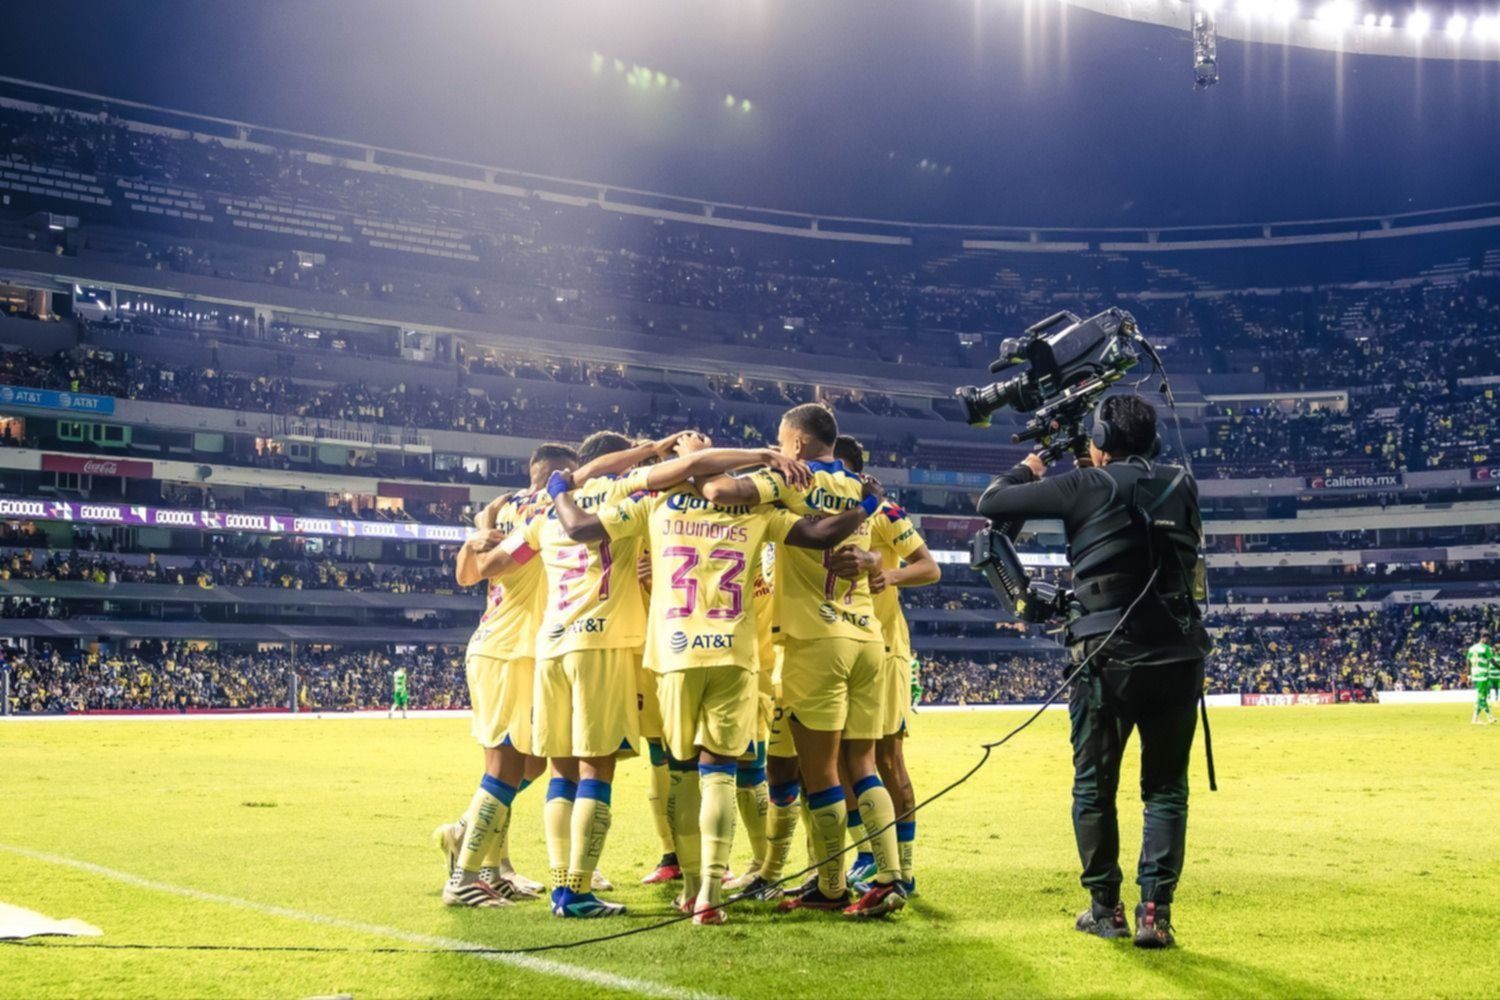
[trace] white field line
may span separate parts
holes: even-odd
[[[294,909],[152,880],[130,873],[67,857],[0,843],[0,851],[43,863],[71,868],[138,888],[169,894],[201,902],[217,904],[280,918],[376,936],[428,948],[455,949],[478,949],[492,946],[462,940],[410,932],[396,928]],[[470,957],[508,965],[541,975],[557,977],[665,1000],[724,1000],[716,995],[528,955],[474,953]]]

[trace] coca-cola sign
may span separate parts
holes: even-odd
[[[93,476],[150,479],[154,468],[150,461],[54,454],[43,454],[41,471],[70,473]]]

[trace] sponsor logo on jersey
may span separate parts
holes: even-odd
[[[548,638],[555,641],[567,636],[575,636],[585,634],[598,634],[604,632],[607,619],[606,617],[581,619],[565,625],[560,623],[548,630]]]
[[[744,516],[750,513],[752,507],[743,505],[729,506],[721,506],[713,503],[695,494],[686,492],[679,492],[670,495],[666,501],[666,506],[670,509],[676,511],[708,511],[739,516]]]
[[[734,634],[717,633],[697,634],[691,636],[678,630],[669,637],[669,647],[673,653],[679,654],[689,650],[730,650],[734,648]]]
[[[815,486],[805,495],[805,502],[811,509],[830,512],[838,512],[854,508],[860,504],[862,498],[845,496],[831,492],[822,486]]]
[[[869,628],[870,620],[870,614],[856,614],[839,610],[827,602],[823,602],[818,609],[819,618],[830,624],[841,622],[863,629]]]

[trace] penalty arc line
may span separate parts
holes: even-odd
[[[607,988],[670,1000],[727,1000],[716,995],[531,956],[486,953],[471,951],[492,946],[462,940],[411,932],[392,927],[299,910],[162,882],[85,861],[17,846],[0,843],[0,851],[48,864],[71,868],[124,884],[202,902],[228,906],[276,917],[382,937],[431,948],[449,949],[480,959],[497,962],[542,975],[569,979]]]

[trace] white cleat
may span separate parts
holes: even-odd
[[[479,877],[493,888],[503,897],[517,901],[526,901],[540,898],[540,894],[515,881],[506,873],[491,867],[487,867],[480,870]]]
[[[497,869],[497,876],[515,887],[518,892],[535,897],[539,897],[545,892],[546,888],[543,884],[518,873],[513,868],[503,867]]]
[[[464,884],[457,884],[451,881],[444,885],[442,896],[444,905],[454,907],[485,908],[495,908],[515,905],[513,900],[507,898],[483,880],[477,880]]]
[[[465,820],[461,819],[454,823],[442,823],[434,829],[431,835],[432,842],[446,857],[448,875],[451,879],[457,868],[458,857],[466,828]]]
[[[745,872],[739,876],[727,879],[724,884],[725,890],[733,892],[743,889],[756,881],[760,870],[759,862],[752,860],[747,867]]]
[[[596,869],[593,873],[591,880],[591,890],[594,892],[609,892],[614,890],[615,886],[602,872]]]

